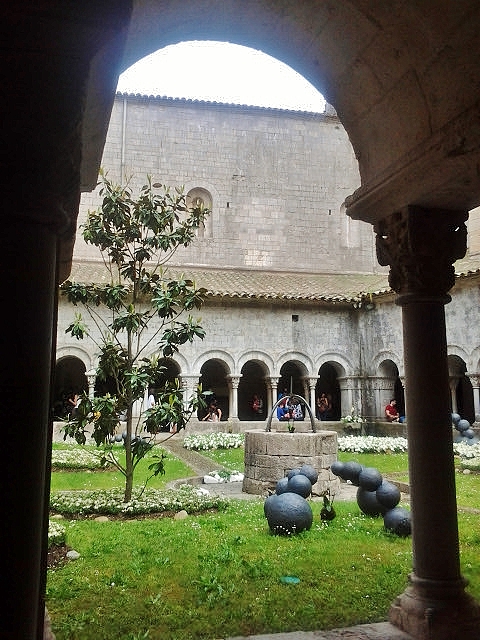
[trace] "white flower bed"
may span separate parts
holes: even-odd
[[[338,437],[338,447],[339,451],[357,453],[401,453],[407,451],[407,439],[402,437],[386,437],[364,436],[345,436],[343,437]]]
[[[66,531],[66,527],[56,522],[49,520],[48,537],[48,546],[63,544],[65,541]]]
[[[453,448],[455,454],[459,456],[463,459],[467,459],[480,458],[480,442],[472,445],[462,442],[460,443],[454,443]]]
[[[52,466],[58,469],[89,469],[93,470],[102,468],[107,466],[101,462],[104,453],[99,451],[98,453],[87,450],[77,446],[70,449],[56,449],[52,450]]]
[[[62,491],[53,493],[50,498],[50,510],[66,515],[109,514],[113,515],[120,514],[128,516],[150,513],[159,513],[167,511],[177,512],[183,510],[192,513],[212,508],[226,508],[229,499],[218,496],[210,496],[190,485],[184,484],[174,490],[147,489],[142,492],[136,492],[129,503],[123,503],[123,489],[117,489],[90,491]]]
[[[407,451],[408,446],[407,439],[402,437],[385,437],[363,436],[345,436],[338,438],[338,447],[339,451],[355,453],[402,453]],[[473,459],[480,458],[480,443],[472,444],[462,443],[453,443],[453,453],[463,459]]]
[[[245,437],[244,434],[236,434],[219,432],[221,433],[199,434],[188,434],[184,439],[183,445],[186,449],[199,451],[204,450],[219,449],[238,448],[244,446]]]

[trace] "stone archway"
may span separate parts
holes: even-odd
[[[70,408],[68,404],[68,398],[74,393],[88,392],[88,382],[86,376],[86,368],[84,362],[79,358],[75,356],[64,356],[57,361],[55,371],[53,393],[53,404],[52,408],[54,420],[62,420],[69,416]]]
[[[241,372],[241,376],[238,388],[238,416],[239,420],[265,420],[267,415],[268,397],[268,393],[266,379],[268,372],[266,365],[262,362],[257,360],[250,360],[243,365]],[[256,413],[252,411],[251,403],[254,393],[262,400],[262,410]]]
[[[450,387],[452,396],[452,411],[460,414],[462,418],[466,419],[472,424],[475,420],[475,413],[473,389],[471,381],[466,374],[467,370],[466,364],[460,356],[454,355],[449,355],[448,358],[450,382]]]
[[[200,371],[200,382],[203,392],[210,392],[216,400],[222,412],[222,421],[228,419],[229,415],[230,401],[230,395],[227,377],[229,373],[228,367],[225,362],[216,358],[212,358],[203,364]],[[201,420],[206,414],[206,410],[199,410],[198,417]]]
[[[320,397],[323,392],[326,395],[330,403],[331,407],[327,420],[339,420],[342,415],[342,402],[340,385],[338,379],[338,372],[336,366],[330,362],[325,362],[320,368],[318,374],[319,377],[316,385],[315,394],[316,398]]]
[[[10,587],[2,602],[2,631],[12,637],[39,638],[45,576],[40,576],[48,506],[44,484],[50,430],[48,401],[51,383],[55,297],[58,280],[67,277],[70,269],[79,191],[92,189],[95,184],[118,72],[148,52],[179,38],[211,37],[259,47],[291,65],[315,84],[338,111],[359,159],[363,186],[347,202],[347,213],[376,225],[382,264],[391,266],[391,279],[402,308],[411,463],[416,481],[411,501],[415,510],[414,571],[408,589],[394,605],[392,620],[419,638],[477,638],[479,607],[465,595],[460,571],[449,417],[444,307],[452,281],[452,265],[464,252],[463,232],[468,210],[480,203],[480,143],[478,86],[471,79],[479,75],[479,3],[436,3],[434,11],[428,4],[409,1],[394,4],[355,0],[287,2],[225,0],[222,4],[196,0],[185,6],[172,0],[144,2],[120,0],[115,4],[77,3],[71,12],[60,3],[17,3],[3,13],[4,85],[9,87],[2,102],[3,141],[2,242],[0,252],[4,272],[16,274],[4,282],[4,296],[17,315],[8,332],[9,344],[20,345],[22,357],[5,361],[2,405],[5,423],[16,423],[18,436],[12,435],[11,452],[20,452],[4,462],[4,482],[15,489],[4,500],[4,516],[11,523],[3,542],[9,552],[3,560],[2,574],[10,576]],[[423,487],[437,471],[437,483],[434,498]],[[31,400],[19,419],[17,411],[28,387]],[[26,457],[30,461],[28,483],[18,475]],[[426,415],[435,426],[437,437],[432,439],[424,424]],[[433,408],[427,406],[436,394],[439,400]],[[29,557],[24,554],[27,530]],[[29,37],[19,39],[19,29]],[[442,512],[441,525],[434,516]]]

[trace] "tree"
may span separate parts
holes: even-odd
[[[111,391],[93,398],[84,393],[76,411],[65,427],[65,437],[70,436],[85,445],[90,430],[95,443],[103,449],[103,457],[117,467],[125,477],[124,501],[129,501],[132,495],[134,472],[138,463],[154,445],[156,433],[170,425],[175,425],[177,430],[184,428],[190,416],[203,403],[199,386],[192,398],[185,400],[178,379],[170,381],[165,377],[166,367],[162,364],[179,350],[179,346],[205,336],[204,328],[186,312],[201,308],[205,290],[197,288],[194,282],[185,278],[169,279],[165,264],[178,247],[190,245],[209,211],[201,206],[189,208],[182,189],[153,184],[150,176],[135,200],[129,187],[113,184],[102,170],[100,177],[102,203],[98,210],[89,212],[82,234],[86,242],[98,247],[109,276],[106,284],[83,284],[68,280],[61,285],[61,293],[75,306],[82,305],[94,325],[90,330],[79,312],[65,331],[78,339],[88,338],[94,341],[99,351],[97,379],[109,383]],[[126,426],[124,434],[125,464],[117,454],[118,448],[114,445],[121,415],[125,418]],[[156,389],[155,407],[144,409],[143,399],[148,388]],[[150,467],[153,475],[164,472],[162,455]],[[142,404],[141,415],[134,425],[133,406],[139,400]],[[155,355],[148,357],[156,343]]]

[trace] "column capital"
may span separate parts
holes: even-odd
[[[467,231],[465,222],[468,218],[468,211],[429,209],[416,206],[406,206],[405,208],[380,221],[375,226],[377,259],[382,266],[390,265],[389,284],[399,296],[397,303],[402,304],[410,300],[429,300],[441,298],[447,303],[450,299],[447,292],[453,287],[455,281],[454,262],[464,256],[467,248]]]
[[[480,373],[476,372],[476,373],[468,373],[464,374],[468,377],[472,385],[472,387],[476,388],[480,387]]]
[[[242,378],[242,374],[238,375],[228,375],[227,378],[230,382],[233,389],[237,389],[239,385],[240,379]]]

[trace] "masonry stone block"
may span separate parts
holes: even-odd
[[[245,456],[245,463],[243,491],[250,493],[263,494],[267,488],[273,491],[277,481],[284,477],[291,469],[300,468],[305,464],[313,466],[320,476],[315,487],[314,495],[320,495],[331,486],[336,487],[338,483],[338,478],[329,472],[328,468],[322,466],[326,460],[330,464],[337,457],[332,454],[315,455],[316,450],[322,450],[321,444],[324,439],[330,449],[332,441],[336,443],[336,439],[321,433],[300,433],[258,432],[246,431],[245,436]],[[254,451],[257,446],[260,452]]]

